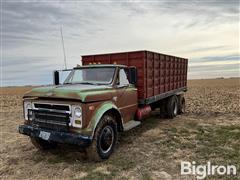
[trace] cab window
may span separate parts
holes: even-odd
[[[125,85],[129,85],[129,79],[128,81],[127,71],[128,73],[127,69],[122,68],[121,70],[120,68],[119,75],[118,82],[119,80],[118,84],[121,86],[122,84],[124,86]]]

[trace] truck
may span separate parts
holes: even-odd
[[[154,52],[143,50],[137,51],[115,53],[88,55],[82,56],[82,65],[69,70],[69,74],[63,83],[60,83],[59,76],[60,71],[54,71],[53,76],[54,81],[53,85],[34,88],[23,96],[23,105],[24,123],[19,126],[19,133],[29,136],[31,141],[34,146],[42,150],[47,150],[58,147],[58,144],[72,144],[84,149],[89,159],[96,161],[108,159],[113,152],[119,135],[122,132],[127,131],[139,125],[150,116],[152,111],[160,110],[160,116],[166,118],[173,118],[178,115],[185,112],[185,101],[184,94],[187,90],[187,75],[188,59]]]

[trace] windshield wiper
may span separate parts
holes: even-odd
[[[97,83],[85,82],[81,82],[77,84],[84,84],[95,85],[99,85]]]
[[[107,85],[104,83],[99,83],[85,82],[74,83],[66,82],[68,83],[64,83],[64,85],[71,84],[80,84],[93,85]]]

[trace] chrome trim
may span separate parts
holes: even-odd
[[[69,120],[70,118],[69,125],[70,126],[72,126],[73,117],[72,114],[72,106],[69,104],[64,104],[56,102],[48,102],[38,101],[34,101],[32,102],[33,106],[32,109],[37,110],[41,110],[39,109],[44,110],[46,110],[50,112],[56,112],[65,113],[69,114]],[[45,108],[37,108],[35,107],[35,103],[43,104],[58,105],[67,106],[69,107],[69,111],[59,110],[53,110]]]
[[[83,116],[82,107],[79,105],[72,105],[72,116],[70,118],[70,122],[72,126],[78,128],[82,128],[82,122]],[[76,108],[80,108],[82,113],[82,114],[80,118],[76,118],[74,113],[76,112],[74,112]],[[75,121],[76,120],[80,120],[81,121],[81,125],[79,125],[77,124],[76,126]]]
[[[32,102],[33,106],[33,109],[37,110],[41,109],[42,110],[47,110],[53,112],[64,112],[70,114],[71,114],[71,105],[67,104],[63,104],[54,102],[51,103],[38,101],[33,102],[35,101]],[[69,111],[62,110],[58,110],[45,108],[37,108],[36,109],[35,104],[42,104],[51,105],[55,105],[68,106],[69,107]]]
[[[119,110],[127,108],[134,106],[137,106],[139,104],[133,104],[129,105],[118,108]]]
[[[63,123],[58,123],[55,121],[50,120],[46,121],[38,119],[35,119],[36,123],[37,122],[49,124],[58,125],[64,126],[67,124]]]

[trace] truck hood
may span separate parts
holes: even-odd
[[[40,98],[42,97],[47,98],[66,99],[79,100],[83,102],[90,102],[95,101],[108,100],[112,98],[112,93],[114,90],[111,86],[103,85],[92,85],[76,84],[72,84],[70,85],[46,86],[44,87],[35,88],[28,92],[24,95],[24,98]]]

